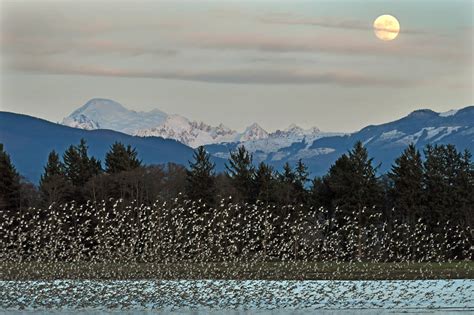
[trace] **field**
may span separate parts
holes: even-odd
[[[288,262],[214,263],[172,263],[168,264],[150,263],[102,263],[80,262],[65,263],[23,262],[0,262],[0,280],[46,280],[63,279],[86,280],[124,280],[157,279],[175,280],[180,279],[267,280],[409,280],[432,279],[474,279],[474,262],[468,261],[433,263],[413,263],[405,262],[401,263],[325,262],[311,262],[289,261]]]

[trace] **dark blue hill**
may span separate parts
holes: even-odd
[[[324,137],[309,143],[303,141],[293,143],[289,146],[263,156],[262,160],[280,170],[286,161],[293,165],[300,159],[308,166],[311,175],[321,175],[325,174],[338,157],[350,150],[357,141],[361,141],[368,150],[376,165],[380,165],[380,173],[385,172],[390,169],[395,159],[410,143],[414,143],[421,152],[427,144],[454,144],[459,151],[467,149],[474,153],[474,106],[469,106],[456,112],[441,114],[428,109],[417,110],[400,119],[380,125],[371,125],[349,135]],[[240,143],[206,145],[208,151],[217,156],[220,156],[236,148]],[[258,152],[254,152],[254,156],[258,156]]]
[[[0,143],[5,144],[5,149],[10,155],[13,162],[20,174],[35,183],[38,182],[49,153],[53,149],[61,154],[72,144],[78,144],[81,138],[86,139],[89,149],[89,153],[103,161],[106,153],[113,142],[119,141],[127,145],[129,144],[137,149],[139,156],[145,164],[158,164],[173,162],[187,166],[192,157],[193,149],[177,141],[155,137],[144,138],[131,136],[111,130],[85,130],[68,127],[30,116],[7,112],[0,112]],[[223,160],[214,157],[214,161],[219,169],[223,168]]]

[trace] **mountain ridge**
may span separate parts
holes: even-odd
[[[395,159],[409,143],[414,143],[418,149],[422,150],[426,144],[454,144],[461,150],[467,149],[474,153],[474,106],[468,106],[457,110],[452,110],[449,115],[429,110],[416,110],[403,117],[393,121],[377,125],[370,125],[350,134],[335,134],[312,138],[304,137],[296,141],[282,145],[273,151],[264,150],[262,145],[255,145],[251,142],[246,145],[247,149],[254,154],[254,161],[268,163],[278,169],[286,162],[293,164],[300,159],[308,166],[313,175],[323,175],[332,163],[341,155],[347,152],[356,141],[361,141],[368,150],[376,163],[381,163],[380,171],[387,171]],[[207,150],[217,157],[225,158],[229,156],[228,152],[236,149],[241,144],[237,143],[228,143],[217,145],[206,145]]]
[[[85,139],[89,147],[89,153],[103,161],[106,153],[114,142],[118,141],[136,148],[140,159],[146,164],[164,164],[170,162],[185,165],[191,160],[194,153],[193,149],[173,139],[165,139],[158,137],[141,138],[132,136],[108,129],[87,130],[65,126],[61,124],[51,122],[43,119],[22,114],[0,111],[0,143],[4,144],[5,149],[10,155],[14,164],[20,173],[32,182],[37,183],[45,165],[49,154],[53,150],[61,154],[71,145],[78,144],[81,138]],[[219,170],[224,169],[224,161],[216,157],[211,158]]]
[[[370,125],[350,134],[305,132],[291,125],[285,129],[270,133],[266,137],[253,140],[220,143],[205,145],[206,150],[212,155],[218,171],[224,170],[225,159],[229,157],[230,152],[243,144],[253,155],[255,164],[263,161],[279,171],[285,163],[295,164],[300,158],[308,167],[311,176],[324,174],[339,156],[351,149],[355,142],[361,141],[374,159],[374,163],[381,165],[380,172],[388,171],[397,156],[412,142],[420,151],[428,144],[453,144],[460,150],[467,149],[474,153],[474,106],[469,106],[447,113],[439,113],[429,110],[415,111],[399,119],[378,125]],[[175,140],[158,137],[145,137],[131,136],[123,133],[105,129],[87,130],[69,127],[26,115],[4,112],[0,112],[0,142],[4,143],[20,173],[34,181],[38,180],[49,153],[52,149],[62,153],[69,145],[78,143],[80,138],[86,138],[91,147],[91,153],[101,160],[114,140],[135,146],[146,164],[157,164],[171,162],[185,165],[192,159],[193,149]],[[203,124],[200,128],[207,129]]]
[[[247,127],[243,132],[238,132],[222,124],[215,126],[189,119],[183,116],[176,114],[168,114],[158,109],[154,109],[147,112],[139,112],[128,109],[121,104],[112,100],[101,98],[95,98],[90,100],[63,119],[62,124],[69,126],[88,130],[99,129],[110,129],[129,134],[143,137],[156,136],[177,140],[185,144],[194,148],[204,145],[228,142],[244,142],[269,138],[269,135],[280,132],[280,130],[270,133],[263,129],[259,124],[255,122]],[[318,134],[322,131],[315,127],[305,130],[293,124],[293,131],[288,128],[284,130],[288,133],[293,133],[296,139],[302,131],[306,134]]]

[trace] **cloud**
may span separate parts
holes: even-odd
[[[268,24],[276,24],[297,25],[301,25],[318,26],[328,28],[354,29],[363,30],[367,30],[371,28],[371,25],[363,22],[359,20],[339,19],[331,18],[317,18],[299,17],[291,15],[281,14],[275,15],[273,14],[258,18],[260,22]]]
[[[419,36],[408,39],[405,34],[421,33],[417,30],[407,30],[402,26],[402,32],[396,42],[381,44],[372,36],[355,36],[348,32],[333,32],[329,30],[299,29],[293,32],[290,27],[279,28],[276,24],[289,25],[305,25],[336,29],[350,29],[372,31],[372,25],[365,21],[332,17],[305,17],[288,14],[269,14],[257,17],[231,7],[224,6],[209,16],[205,11],[188,15],[182,14],[166,16],[163,9],[155,17],[154,10],[160,9],[160,5],[143,7],[132,15],[123,10],[112,10],[104,3],[96,5],[90,2],[84,9],[82,3],[77,7],[55,1],[53,6],[36,5],[31,7],[16,1],[9,2],[8,14],[4,14],[1,25],[1,52],[13,55],[22,54],[34,56],[73,53],[79,56],[86,56],[100,54],[114,54],[122,56],[139,56],[143,55],[174,56],[183,51],[187,52],[194,48],[210,50],[253,50],[278,54],[290,52],[301,53],[321,53],[330,55],[379,56],[413,57],[427,59],[456,60],[466,60],[471,58],[471,52],[462,49],[453,50],[453,46],[460,47],[457,41],[447,38],[438,38],[433,35]],[[239,23],[231,24],[227,20],[235,16],[239,17]]]
[[[259,18],[260,22],[268,24],[300,25],[315,26],[326,28],[331,28],[353,30],[363,30],[365,31],[373,29],[373,25],[364,21],[352,19],[347,19],[332,17],[323,17],[321,18],[296,16],[287,14],[280,14],[276,15],[272,14]],[[407,29],[403,27],[403,34],[426,34],[426,32],[421,30]],[[380,30],[392,31],[393,30],[378,28]]]
[[[154,78],[228,84],[265,84],[269,85],[284,84],[326,84],[350,87],[375,86],[400,87],[412,86],[419,83],[403,78],[376,77],[365,74],[348,71],[330,71],[320,72],[311,70],[299,69],[275,69],[263,68],[259,69],[251,68],[247,69],[237,68],[233,68],[218,70],[167,70],[155,69],[151,70],[135,69],[126,69],[106,67],[94,65],[88,65],[84,66],[76,65],[40,62],[42,63],[25,61],[21,63],[16,63],[12,68],[17,71],[41,74],[79,75],[113,77],[142,78]]]
[[[277,53],[317,53],[359,56],[365,56],[401,57],[446,60],[466,60],[470,58],[471,53],[462,49],[456,50],[451,49],[453,42],[447,39],[443,41],[438,38],[426,38],[421,41],[417,40],[407,40],[390,43],[381,43],[376,39],[362,40],[358,38],[333,34],[309,34],[301,33],[296,36],[267,34],[254,32],[250,33],[234,33],[229,34],[211,33],[188,33],[184,40],[187,44],[200,48],[220,50],[250,50]],[[426,43],[421,46],[421,42]]]
[[[72,53],[83,55],[110,54],[116,54],[128,56],[137,56],[146,54],[164,56],[175,56],[180,52],[175,48],[157,47],[146,43],[144,44],[128,42],[127,43],[104,39],[51,39],[40,37],[26,38],[9,36],[7,34],[0,39],[2,53],[13,54],[23,54],[33,56],[55,55],[59,54]]]

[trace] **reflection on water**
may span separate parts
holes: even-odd
[[[16,314],[111,314],[178,314],[191,315],[210,314],[240,315],[253,314],[259,315],[308,314],[397,314],[416,313],[454,314],[474,312],[474,280],[352,281],[321,281],[203,280],[160,281],[156,280],[128,281],[93,281],[58,280],[54,281],[0,281],[0,311]]]

